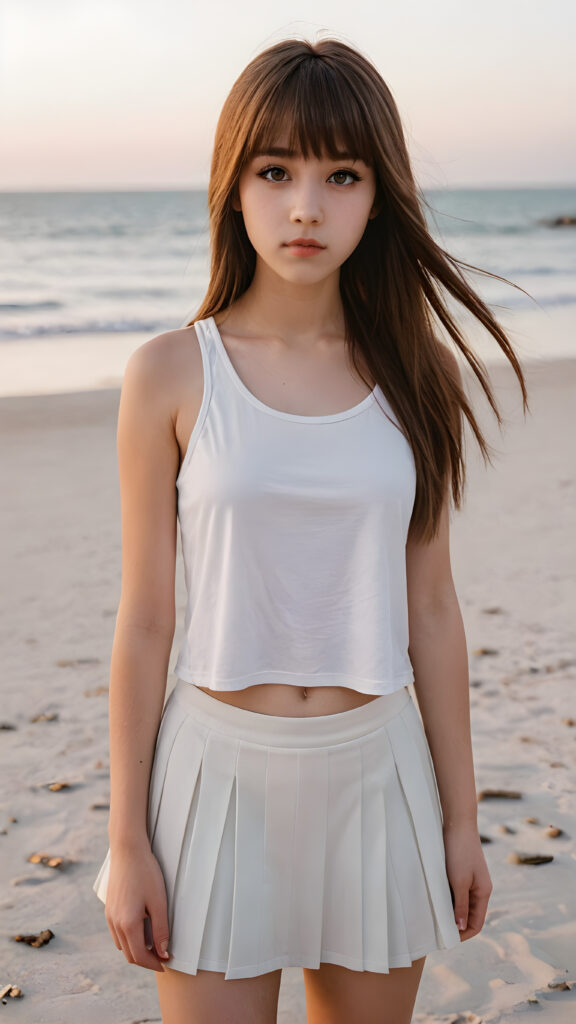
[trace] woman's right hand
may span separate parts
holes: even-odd
[[[162,964],[168,962],[170,954],[162,952],[168,945],[169,932],[165,884],[159,863],[149,847],[143,850],[141,846],[137,853],[134,849],[115,848],[111,854],[108,884],[106,893],[105,916],[116,947],[123,952],[128,962],[156,971],[164,971]]]

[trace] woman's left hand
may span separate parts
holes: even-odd
[[[443,834],[447,874],[452,892],[455,918],[458,928],[463,921],[464,927],[460,932],[461,941],[467,940],[480,932],[484,924],[488,902],[493,888],[476,824],[470,823],[457,823],[443,826]]]

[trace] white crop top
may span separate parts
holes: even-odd
[[[415,496],[416,475],[412,449],[379,385],[356,406],[335,414],[311,416],[286,413],[267,406],[247,389],[234,367],[212,316],[194,323],[201,351],[204,377],[203,399],[176,482],[187,600],[184,637],[173,672],[183,680],[215,690],[239,690],[262,682],[304,686],[339,685],[376,696],[398,690],[415,679],[409,657],[405,544]]]

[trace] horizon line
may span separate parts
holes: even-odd
[[[20,188],[0,187],[0,195],[31,194],[75,194],[172,192],[206,192],[208,188],[208,183],[197,185],[184,184],[162,185],[113,185],[73,186],[60,185],[52,187],[36,186]],[[541,188],[556,189],[567,189],[576,188],[576,181],[570,182],[540,181],[516,183],[508,181],[500,182],[462,182],[448,183],[444,185],[422,185],[418,186],[429,191],[441,191],[449,189],[467,189],[500,190],[537,189]]]

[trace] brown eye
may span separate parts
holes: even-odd
[[[339,170],[335,172],[330,176],[333,178],[338,175],[346,177],[351,177],[355,181],[361,180],[359,176],[352,171],[344,170]],[[346,184],[343,182],[337,182],[337,184]]]
[[[281,174],[285,173],[281,167],[274,166],[265,169],[257,174],[265,180],[269,180],[278,181],[282,179],[276,178],[267,178],[266,176],[271,173],[277,171]]]

